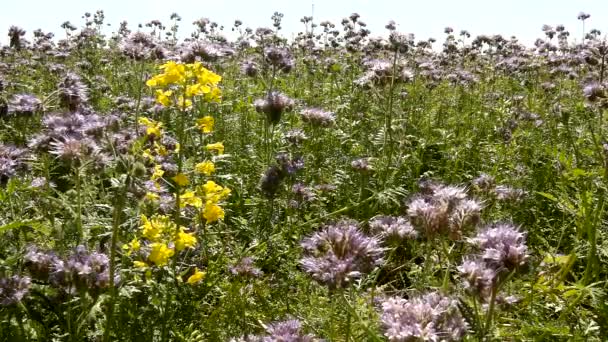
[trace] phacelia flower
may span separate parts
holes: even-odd
[[[482,259],[498,270],[503,269],[512,270],[520,266],[524,265],[528,258],[528,251],[525,242],[525,235],[514,226],[506,223],[500,223],[485,227],[473,238],[467,240],[480,250]]]
[[[378,239],[364,235],[353,221],[341,221],[336,224],[327,226],[322,230],[303,240],[304,256],[301,260],[302,267],[317,281],[327,286],[331,289],[344,288],[354,280],[373,270],[373,268],[383,263],[382,258],[384,251],[381,247]]]
[[[436,292],[432,292],[421,296],[412,298],[408,300],[396,297],[388,298],[382,305],[381,321],[384,328],[384,334],[390,342],[416,341],[461,341],[466,334],[468,327],[458,308],[458,301],[442,295]]]

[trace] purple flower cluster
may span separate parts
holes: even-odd
[[[468,327],[458,308],[458,301],[435,292],[427,294],[407,300],[402,298],[392,297],[383,302],[381,319],[385,335],[390,342],[427,341],[460,341],[465,337]]]
[[[287,111],[291,111],[295,103],[294,101],[284,94],[279,92],[273,91],[268,94],[265,99],[258,99],[254,101],[254,106],[257,112],[266,114],[267,120],[273,125],[277,124],[280,120],[283,113]]]
[[[473,199],[468,198],[465,187],[449,186],[439,184],[429,183],[426,187],[422,189],[422,194],[410,201],[408,205],[408,213],[410,220],[415,228],[424,234],[427,238],[431,238],[439,234],[446,234],[452,239],[456,240],[461,238],[464,230],[477,225],[479,221],[482,208],[482,204]]]
[[[529,256],[525,240],[525,235],[512,225],[504,223],[499,223],[484,228],[473,238],[468,239],[468,242],[473,245],[479,250],[479,254],[474,255],[466,259],[458,268],[462,278],[464,285],[467,290],[485,300],[489,298],[499,282],[499,277],[507,272],[512,271],[525,264]]]
[[[418,236],[418,232],[414,228],[407,218],[403,217],[385,216],[379,216],[372,219],[369,223],[370,230],[384,240],[390,242],[394,241],[399,242],[406,240],[414,239]]]
[[[304,167],[304,160],[300,157],[291,158],[287,153],[281,153],[276,156],[277,164],[269,167],[262,176],[260,183],[260,187],[265,196],[269,197],[273,197],[280,188],[283,181],[286,177],[293,175]]]
[[[9,178],[14,177],[17,173],[17,172],[25,170],[26,166],[25,161],[26,154],[26,150],[10,145],[5,145],[0,142],[0,185],[5,184]]]
[[[243,277],[257,278],[263,275],[263,272],[259,268],[255,267],[254,259],[250,257],[246,257],[241,259],[238,263],[230,267],[230,271],[233,275]]]
[[[15,94],[8,104],[8,113],[15,116],[32,116],[35,112],[40,110],[42,106],[42,102],[35,96],[30,94]]]
[[[321,341],[312,335],[303,333],[302,325],[299,320],[288,320],[266,325],[266,334],[257,336],[246,336],[231,340],[231,342],[310,342]]]
[[[317,108],[307,108],[300,111],[300,115],[303,121],[309,123],[314,126],[321,127],[327,127],[332,126],[335,122],[335,114],[332,112],[325,111],[321,109]]]
[[[109,260],[106,254],[95,252],[88,252],[84,246],[78,246],[71,255],[64,259],[51,252],[42,252],[34,248],[30,248],[24,257],[25,265],[33,277],[38,280],[47,282],[54,286],[61,288],[68,292],[72,292],[76,290],[84,290],[95,291],[107,288],[110,282],[110,277]],[[120,279],[117,274],[113,282],[118,283]]]
[[[304,249],[304,256],[301,260],[302,267],[307,272],[317,281],[332,290],[346,287],[355,280],[370,272],[377,266],[382,264],[384,251],[380,246],[380,241],[374,237],[369,237],[361,232],[354,221],[344,220],[332,225],[325,226],[322,230],[303,240],[301,244]]]
[[[21,277],[16,275],[11,277],[5,278],[0,278],[0,306],[10,306],[15,304],[21,301],[29,292],[31,283],[31,279],[28,277]]]

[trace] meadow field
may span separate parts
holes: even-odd
[[[363,14],[354,13],[337,23],[302,17],[300,33],[290,38],[281,30],[283,14],[276,12],[265,27],[250,28],[238,19],[228,28],[204,17],[190,24],[175,14],[137,26],[123,22],[115,32],[105,33],[104,12],[86,13],[78,23],[65,22],[53,33],[10,27],[7,46],[0,44],[0,341],[275,341],[606,341],[608,337],[608,233],[606,220],[608,209],[608,83],[606,79],[608,48],[604,33],[587,26],[583,36],[575,37],[560,23],[539,24],[538,38],[531,46],[501,35],[479,35],[446,27],[443,36],[425,40],[398,30],[395,22],[387,22],[384,32],[369,32]],[[582,28],[590,15],[579,13]]]

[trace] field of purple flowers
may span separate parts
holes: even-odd
[[[301,18],[302,32],[289,41],[282,36],[280,12],[271,16],[270,27],[248,28],[238,19],[230,29],[204,18],[194,22],[194,31],[176,14],[132,28],[124,21],[117,32],[103,35],[104,12],[86,13],[78,26],[66,21],[56,34],[10,27],[8,45],[0,47],[0,341],[603,341],[608,335],[608,242],[607,238],[608,136],[604,112],[608,109],[608,43],[597,29],[588,29],[583,37],[572,37],[564,25],[543,26],[533,47],[499,35],[477,35],[447,27],[441,39],[418,40],[389,21],[384,32],[371,32],[356,12],[338,23]],[[578,17],[583,27],[590,15],[582,13]]]

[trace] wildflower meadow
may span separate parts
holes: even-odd
[[[177,13],[139,26],[124,22],[112,33],[105,32],[105,12],[86,13],[78,23],[65,22],[53,33],[10,27],[7,45],[0,45],[0,341],[395,341],[606,341],[608,337],[608,124],[607,40],[601,31],[587,27],[582,37],[573,37],[562,24],[543,25],[534,44],[522,44],[517,38],[469,33],[446,27],[443,36],[424,40],[398,30],[395,22],[387,22],[384,32],[371,32],[357,12],[336,23],[303,16],[300,33],[289,38],[282,32],[282,13],[272,14],[267,27],[251,28],[238,19],[229,27],[205,18],[187,24]],[[591,15],[579,13],[579,23],[582,27]]]

